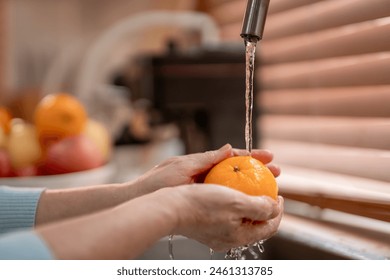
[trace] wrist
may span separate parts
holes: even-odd
[[[190,220],[194,217],[193,213],[194,207],[192,207],[190,197],[192,192],[193,186],[189,185],[177,186],[179,187],[169,188],[166,189],[172,190],[169,196],[169,203],[173,212],[175,216],[175,222],[174,227],[171,234],[180,235],[186,235],[186,229],[191,222]]]
[[[124,196],[126,201],[139,197],[146,194],[143,189],[143,187],[142,182],[140,182],[137,180],[132,180],[134,181],[130,181],[119,184],[119,188],[121,189],[120,194],[121,192]]]
[[[147,210],[152,212],[154,208],[159,216],[156,226],[159,227],[166,227],[165,235],[173,234],[177,234],[177,230],[179,226],[181,218],[179,218],[183,215],[184,209],[182,202],[183,201],[181,197],[179,188],[163,188],[152,193],[144,197],[151,197],[154,203],[153,204],[152,209]]]
[[[167,211],[166,215],[169,216],[172,223],[172,228],[170,234],[182,234],[182,229],[188,219],[189,206],[189,202],[187,198],[189,186],[183,185],[184,186],[172,187],[164,188],[157,191],[156,190],[156,194],[160,194],[163,196],[158,200],[165,204],[163,208]]]
[[[134,197],[138,197],[144,195],[150,194],[156,191],[166,187],[171,187],[163,181],[161,177],[162,176],[156,176],[156,174],[145,173],[145,174],[139,177],[135,180],[129,183],[131,186]]]

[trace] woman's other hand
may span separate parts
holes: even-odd
[[[195,185],[177,188],[177,192],[171,191],[174,201],[173,203],[178,206],[177,212],[179,216],[178,225],[174,233],[183,235],[196,240],[204,244],[217,251],[227,250],[236,247],[254,243],[269,238],[277,232],[282,217],[283,209],[283,198],[279,197],[277,201],[265,196],[250,196],[238,191],[225,187],[215,185],[201,184],[193,184]]]

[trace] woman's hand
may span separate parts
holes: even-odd
[[[254,243],[269,238],[276,233],[280,223],[283,211],[283,198],[279,197],[277,202],[270,198],[265,196],[250,196],[238,191],[222,186],[202,184],[195,184],[190,186],[176,188],[171,191],[174,202],[178,207],[177,212],[179,216],[178,225],[174,233],[183,235],[196,240],[204,244],[217,251],[227,250],[236,247]]]
[[[230,145],[226,145],[219,150],[174,157],[165,161],[148,172],[135,181],[118,184],[108,184],[104,185],[64,189],[45,190],[41,196],[37,210],[36,221],[36,225],[38,225],[63,219],[87,214],[118,205],[127,201],[152,192],[162,188],[188,184],[202,182],[209,169],[221,161],[231,156],[248,154],[243,150],[233,149]],[[270,163],[273,156],[270,152],[263,150],[254,150],[251,155],[266,164]],[[275,176],[279,175],[280,171],[278,167],[272,165],[268,165]]]
[[[131,259],[136,258],[162,237],[172,234],[180,234],[199,241],[213,249],[219,251],[253,243],[270,237],[276,232],[280,222],[283,210],[283,199],[279,198],[278,203],[267,197],[250,196],[240,192],[223,186],[200,184],[193,184],[169,188],[165,188],[104,210],[40,226],[35,229],[50,248],[55,257],[61,259]]]
[[[198,183],[202,183],[205,176],[212,167],[223,160],[229,157],[249,154],[244,150],[234,149],[228,144],[218,150],[210,151],[203,153],[199,153],[181,156],[173,157],[158,165],[139,178],[135,183],[136,184],[140,195],[146,194],[157,190],[164,187],[171,187],[185,184]],[[251,156],[268,165],[269,168],[276,178],[280,173],[280,169],[276,165],[269,164],[273,158],[273,154],[266,150],[253,150]]]

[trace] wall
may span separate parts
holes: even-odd
[[[14,97],[20,89],[40,87],[52,63],[64,52],[71,53],[70,57],[78,57],[101,32],[123,18],[148,10],[156,9],[181,10],[192,9],[194,4],[193,0],[166,0],[162,1],[156,0],[114,0],[110,1],[102,0],[69,0],[63,1],[41,0],[3,0],[0,5],[7,5],[6,17],[7,25],[6,39],[7,50],[5,56],[9,58],[6,64],[7,72],[5,86],[11,90]],[[2,45],[0,36],[0,47]]]
[[[6,61],[7,55],[6,57],[7,49],[7,35],[6,37],[7,31],[7,4],[5,0],[0,0],[0,105],[6,95]]]

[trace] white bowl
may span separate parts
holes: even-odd
[[[114,164],[109,163],[105,165],[94,169],[78,172],[69,173],[65,174],[42,176],[14,177],[4,178],[0,178],[0,185],[3,185],[15,187],[41,187],[51,189],[64,188],[82,186],[102,184],[110,182],[114,173],[115,169]]]

